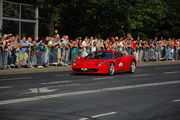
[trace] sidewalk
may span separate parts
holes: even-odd
[[[4,75],[19,74],[34,73],[47,72],[51,72],[66,71],[71,71],[71,66],[59,66],[57,67],[38,68],[26,68],[10,69],[6,69],[0,70],[0,75]],[[175,60],[177,61],[164,61],[150,62],[138,63],[137,65],[138,67],[143,66],[150,66],[163,65],[167,65],[176,64],[180,65],[180,60]]]

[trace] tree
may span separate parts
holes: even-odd
[[[161,25],[159,31],[163,31],[159,33],[162,34],[160,35],[167,37],[171,37],[180,38],[180,20],[179,22],[180,18],[180,9],[179,4],[180,6],[180,1],[178,0],[165,0],[165,1],[167,5],[167,9],[166,18],[165,16],[164,20],[161,21]]]
[[[134,37],[140,36],[144,38],[144,39],[151,38],[155,36],[174,37],[179,37],[180,29],[179,25],[180,11],[179,5],[180,1],[174,0],[168,1],[170,0],[31,0],[27,1],[21,0],[17,1],[30,4],[33,4],[39,7],[40,15],[39,21],[40,25],[40,32],[39,32],[41,36],[45,36],[49,34],[53,36],[54,28],[58,28],[61,34],[67,34],[72,37],[79,36],[85,36],[89,35],[105,37],[114,36],[125,36],[129,31]],[[12,1],[16,1],[18,0],[10,0]]]
[[[164,19],[167,12],[167,7],[165,3],[161,0],[146,0],[148,1],[142,0],[138,0],[136,4],[134,6],[130,7],[130,14],[129,21],[130,27],[133,33],[133,34],[138,36],[140,35],[145,38],[151,37],[158,35],[159,29],[160,28],[158,28],[161,23],[162,20]]]

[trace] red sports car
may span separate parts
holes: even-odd
[[[121,71],[126,71],[130,73],[134,73],[136,70],[136,60],[134,56],[128,56],[121,53],[117,51],[105,50],[99,50],[101,51],[96,51],[91,53],[85,57],[83,58],[77,59],[73,65],[72,66],[72,72],[75,73],[87,73],[104,74],[108,74],[112,75],[116,72]]]

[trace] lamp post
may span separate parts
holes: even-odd
[[[2,37],[3,27],[2,29],[3,21],[3,0],[0,0],[0,37]]]
[[[38,29],[39,23],[39,19],[38,21],[39,17],[39,12],[38,7],[36,7],[35,12],[35,18],[36,22],[35,29],[35,36],[38,36],[38,31],[39,27]]]

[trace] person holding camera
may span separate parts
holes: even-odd
[[[7,34],[9,35],[5,34],[3,35],[5,36],[3,36],[5,44],[3,48],[3,59],[4,57],[3,63],[3,67],[6,68],[10,68],[10,66],[12,63],[12,53],[11,38],[12,34]]]
[[[28,41],[27,41],[26,37],[22,37],[22,40],[20,40],[20,45],[21,43],[20,48],[20,53],[17,61],[20,63],[21,60],[24,60],[24,65],[27,66],[28,66],[27,59],[28,61],[29,55],[28,54],[31,46],[33,46],[33,44]]]

